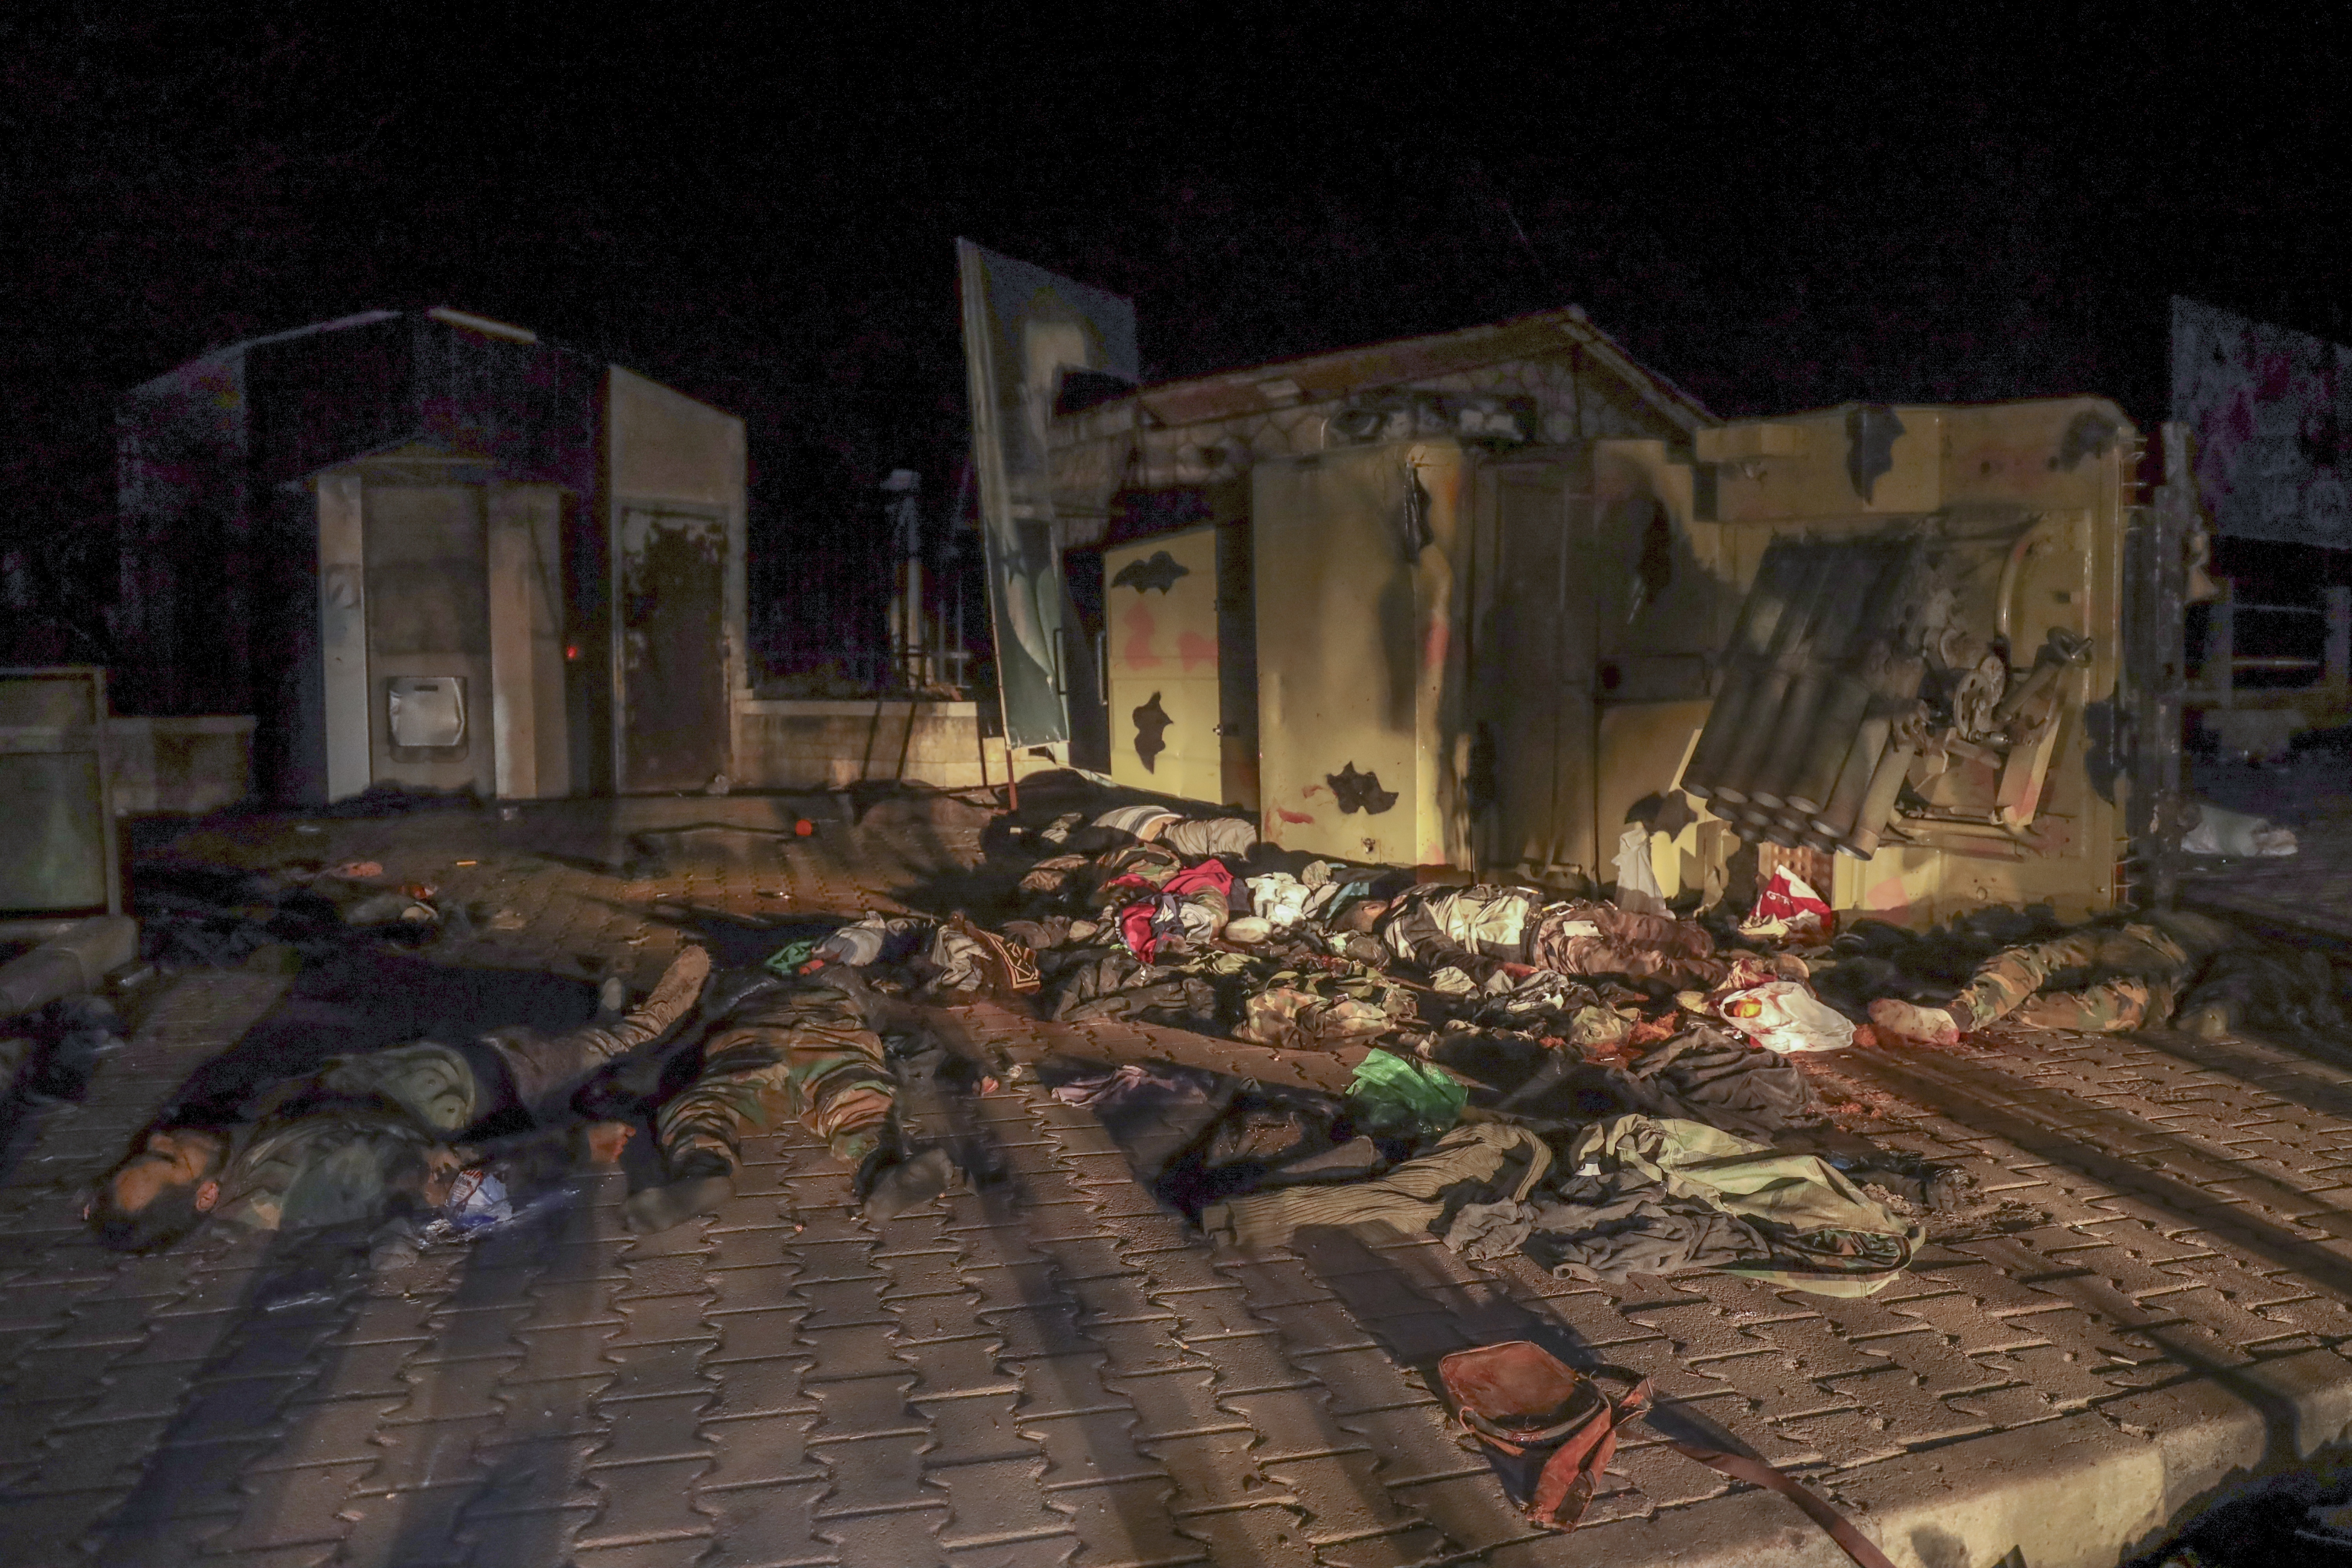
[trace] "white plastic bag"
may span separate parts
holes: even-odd
[[[1843,1049],[1853,1042],[1854,1024],[1817,998],[1805,985],[1790,980],[1777,980],[1723,996],[1716,1003],[1719,1016],[1759,1045],[1784,1054]]]
[[[2299,845],[2293,830],[2273,825],[2266,819],[2200,802],[2199,823],[2183,837],[2182,851],[2194,855],[2244,856],[2275,858],[2297,855]]]

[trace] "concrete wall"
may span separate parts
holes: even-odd
[[[117,816],[200,815],[245,800],[252,792],[251,749],[256,720],[249,716],[146,717],[110,716],[107,727],[111,758],[113,810]]]
[[[978,704],[969,701],[913,702],[902,700],[768,700],[742,699],[734,710],[737,788],[833,788],[867,781],[903,780],[949,788],[1005,784],[1008,765],[1003,736],[980,737]]]

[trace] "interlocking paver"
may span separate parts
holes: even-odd
[[[812,1385],[864,1378],[886,1377],[907,1370],[907,1363],[897,1358],[898,1343],[895,1318],[886,1315],[880,1321],[846,1327],[818,1329],[802,1325],[798,1342],[812,1363],[807,1376]]]
[[[948,1561],[938,1533],[948,1520],[946,1508],[938,1505],[827,1520],[822,1523],[824,1537],[832,1543],[843,1564],[877,1563],[903,1564],[907,1568],[926,1568]]]
[[[706,1374],[723,1378],[720,1367],[729,1363],[793,1357],[808,1360],[813,1352],[799,1331],[806,1315],[803,1307],[788,1301],[772,1308],[714,1315],[709,1321],[718,1332],[717,1342],[703,1359]]]
[[[1828,1476],[1925,1442],[1958,1457],[1976,1440],[2352,1333],[2352,1100],[2341,1071],[2261,1043],[2028,1038],[1944,1056],[1860,1051],[1811,1067],[1895,1095],[1871,1101],[1888,1141],[1964,1166],[2044,1215],[2036,1229],[1942,1245],[1874,1301],[1843,1304],[1717,1277],[1623,1289],[1542,1276],[1517,1260],[1475,1269],[1422,1238],[1393,1237],[1257,1261],[1214,1258],[1138,1183],[1097,1120],[1024,1084],[925,1112],[991,1142],[1007,1177],[879,1227],[847,1210],[846,1175],[795,1128],[753,1141],[737,1194],[715,1219],[641,1242],[620,1234],[621,1177],[603,1179],[549,1236],[430,1256],[358,1299],[272,1318],[254,1340],[261,1251],[227,1246],[129,1261],[100,1256],[78,1236],[67,1189],[96,1173],[203,1052],[226,1045],[278,997],[283,979],[224,972],[172,980],[84,1108],[47,1114],[34,1153],[0,1185],[0,1510],[11,1543],[76,1537],[116,1516],[113,1540],[170,1551],[211,1542],[224,1565],[289,1568],[332,1547],[290,1536],[346,1528],[345,1564],[555,1559],[601,1564],[954,1562],[960,1568],[1265,1559],[1386,1568],[1482,1552],[1498,1564],[1544,1553],[1430,1393],[1429,1362],[1462,1343],[1522,1336],[1655,1374],[1688,1410],[1780,1462]],[[772,804],[749,798],[552,807],[508,825],[461,819],[334,824],[354,852],[528,916],[521,931],[481,930],[435,955],[452,962],[612,966],[646,984],[679,936],[644,914],[658,898],[740,913],[880,903],[929,873],[940,851],[875,823],[791,842],[720,833],[674,839],[632,879],[535,859],[518,847],[636,857],[618,822],[770,821]],[[1068,1031],[988,1005],[955,1014],[975,1046],[1035,1058],[1075,1038],[1088,1051],[1174,1056],[1304,1084],[1346,1066],[1123,1023]],[[1579,1541],[1604,1552],[1616,1523],[1720,1496],[1727,1483],[1636,1428]],[[140,1511],[79,1480],[101,1464],[116,1482],[174,1494]],[[845,1456],[861,1454],[866,1503],[838,1495]],[[249,1401],[247,1436],[228,1430],[226,1390]],[[458,832],[499,837],[495,852],[453,853]]]
[[[704,1364],[716,1387],[709,1415],[711,1419],[772,1415],[787,1412],[814,1413],[819,1407],[804,1388],[803,1380],[809,1364],[804,1355],[736,1361],[709,1361]]]
[[[1118,1406],[1090,1412],[1020,1420],[1019,1432],[1037,1444],[1046,1461],[1045,1483],[1054,1486],[1089,1484],[1166,1475],[1163,1462],[1138,1447],[1135,1430],[1139,1419],[1132,1408]]]
[[[1026,1459],[1003,1459],[928,1468],[925,1481],[948,1492],[950,1517],[938,1532],[939,1545],[950,1551],[1067,1534],[1066,1517],[1046,1506],[1038,1486],[1045,1462],[1042,1457]]]
[[[806,1388],[821,1408],[824,1424],[817,1436],[822,1440],[831,1440],[923,1434],[927,1426],[908,1402],[916,1379],[910,1371],[902,1375],[864,1377],[852,1380],[811,1382]]]
[[[583,1547],[699,1537],[712,1532],[711,1518],[696,1508],[693,1488],[710,1468],[707,1456],[621,1464],[601,1464],[589,1471],[589,1479],[602,1502],[592,1522],[583,1527],[579,1539]]]
[[[243,1553],[278,1547],[342,1541],[352,1526],[342,1511],[355,1483],[373,1468],[373,1461],[353,1465],[310,1466],[294,1469],[251,1473],[245,1487],[248,1500],[232,1526],[208,1542],[215,1553]]]
[[[1040,1450],[1036,1440],[1024,1435],[1017,1408],[1019,1398],[1017,1384],[1004,1392],[927,1400],[918,1393],[916,1405],[930,1430],[932,1446],[926,1458],[938,1467],[1037,1458]]]
[[[716,1564],[772,1565],[832,1563],[840,1560],[836,1545],[817,1534],[814,1511],[831,1489],[829,1479],[801,1483],[756,1485],[721,1489],[706,1484],[696,1500],[711,1519],[713,1537],[707,1562]]]
[[[1050,1488],[1044,1498],[1048,1507],[1066,1517],[1081,1544],[1077,1562],[1091,1568],[1174,1568],[1178,1564],[1208,1561],[1210,1550],[1202,1540],[1178,1532],[1170,1507],[1174,1484],[1164,1477],[1152,1477]]]
[[[458,1542],[470,1563],[488,1568],[494,1564],[570,1562],[570,1546],[594,1511],[591,1506],[578,1506],[521,1510],[466,1520]]]
[[[708,1389],[619,1400],[607,1396],[598,1405],[596,1415],[606,1426],[606,1441],[595,1453],[594,1463],[600,1467],[705,1457],[704,1424],[712,1404],[712,1394]]]

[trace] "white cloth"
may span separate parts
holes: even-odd
[[[1250,912],[1276,928],[1284,928],[1296,924],[1304,918],[1310,897],[1310,889],[1286,874],[1276,872],[1248,879],[1244,884],[1250,897]]]
[[[1618,880],[1614,901],[1619,907],[1636,913],[1664,915],[1669,912],[1650,852],[1650,829],[1639,824],[1628,824],[1621,835],[1613,860]]]
[[[1212,856],[1246,856],[1259,840],[1255,826],[1241,818],[1227,817],[1199,820],[1184,820],[1168,824],[1159,830],[1158,841],[1188,859],[1198,859]]]

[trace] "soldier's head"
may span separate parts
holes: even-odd
[[[220,1199],[218,1172],[226,1149],[217,1134],[198,1129],[152,1131],[99,1184],[82,1211],[100,1244],[117,1251],[147,1252],[172,1246],[195,1229]]]

